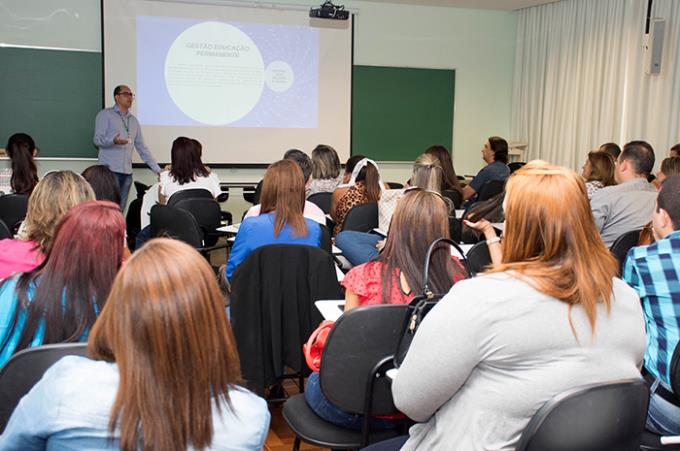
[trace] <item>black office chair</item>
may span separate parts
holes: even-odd
[[[463,202],[463,197],[461,192],[454,190],[445,190],[441,193],[443,197],[448,198],[452,202],[454,209],[459,209]]]
[[[665,445],[661,444],[661,435],[645,430],[642,437],[642,443],[640,449],[643,451],[680,451],[680,445]],[[677,395],[680,393],[680,343],[678,343],[672,356],[671,363],[669,370],[670,378],[670,385],[674,395],[676,404],[680,404],[680,396]]]
[[[461,243],[462,229],[462,222],[454,216],[449,216],[450,238],[457,243]]]
[[[389,187],[389,189],[400,189],[404,188],[404,185],[402,183],[394,182],[386,182]]]
[[[4,430],[11,415],[21,399],[42,377],[46,370],[64,356],[71,355],[87,356],[87,343],[66,343],[39,346],[22,350],[13,355],[0,370],[0,434]]]
[[[0,220],[0,239],[12,238],[13,236],[12,232],[10,230],[4,222],[5,221]]]
[[[136,194],[136,198],[143,198],[143,197],[146,192],[150,187],[150,186],[138,181],[134,181],[133,183],[135,188]]]
[[[196,188],[192,189],[189,189],[176,192],[169,197],[166,204],[169,206],[176,206],[177,202],[188,199],[201,198],[213,199],[213,195],[209,190],[201,188]]]
[[[261,395],[266,387],[280,383],[282,377],[287,377],[287,368],[294,372],[289,375],[300,382],[309,373],[301,347],[323,319],[314,304],[315,301],[325,299],[340,299],[343,295],[338,283],[333,255],[317,247],[301,245],[272,244],[257,248],[236,268],[231,278],[231,322],[239,353],[243,377],[249,389]]]
[[[593,384],[576,388],[555,396],[536,412],[521,435],[516,451],[638,451],[644,426],[648,401],[648,390],[646,384],[639,379]]]
[[[283,408],[283,417],[296,435],[293,449],[298,451],[301,440],[323,448],[342,449],[357,449],[372,443],[387,439],[403,433],[400,429],[370,431],[368,421],[370,415],[384,415],[396,412],[391,393],[391,383],[384,375],[387,370],[393,367],[393,356],[401,334],[403,321],[408,309],[408,305],[380,305],[353,309],[343,314],[335,323],[326,341],[320,371],[320,386],[325,397],[336,406],[350,413],[363,414],[366,420],[361,431],[346,429],[327,422],[316,415],[308,405],[303,395],[296,395],[287,400]]]
[[[486,241],[480,241],[472,246],[468,251],[466,255],[468,262],[471,274],[473,277],[479,273],[483,272],[487,266],[491,264],[491,259],[488,247]]]
[[[330,214],[332,193],[326,192],[317,193],[310,195],[307,199],[308,201],[313,203],[319,207],[325,214]]]
[[[26,194],[8,194],[0,196],[0,218],[8,227],[13,234],[16,233],[21,223],[26,217],[29,196]]]
[[[378,227],[378,204],[374,202],[353,206],[348,212],[342,227],[342,231],[349,230],[364,232],[368,232]]]
[[[505,187],[505,181],[499,180],[490,180],[481,187],[476,199],[475,198],[475,202],[479,202],[487,200],[503,192]]]
[[[151,233],[153,237],[168,237],[181,240],[194,247],[203,255],[208,259],[210,252],[220,249],[225,249],[229,246],[227,244],[213,245],[206,245],[204,238],[204,233],[196,219],[192,213],[184,209],[170,206],[157,204],[152,207],[150,216]]]
[[[627,254],[631,248],[637,245],[641,233],[641,229],[630,231],[619,236],[610,247],[610,252],[616,257],[619,262],[619,275],[622,274]]]
[[[526,162],[512,162],[508,164],[508,168],[510,169],[511,174],[513,173],[525,165],[526,165]]]

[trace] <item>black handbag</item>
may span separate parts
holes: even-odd
[[[455,248],[461,256],[461,261],[467,274],[471,274],[465,254],[459,245],[452,240],[447,238],[439,238],[432,242],[427,251],[424,268],[423,281],[423,293],[415,298],[409,303],[408,308],[403,321],[402,330],[396,350],[394,359],[395,367],[399,367],[403,361],[410,346],[414,336],[422,320],[446,293],[435,294],[429,289],[428,280],[430,262],[432,253],[439,243],[447,243]]]

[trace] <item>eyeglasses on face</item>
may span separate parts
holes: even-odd
[[[127,97],[135,98],[135,94],[131,92],[120,92],[116,95],[121,95]]]

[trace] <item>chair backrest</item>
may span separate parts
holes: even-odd
[[[394,356],[401,334],[404,318],[408,311],[408,305],[378,305],[357,308],[344,313],[335,323],[325,344],[320,370],[320,384],[325,397],[339,408],[352,413],[363,413],[367,385],[372,371],[384,358]],[[375,384],[372,414],[388,414],[395,411],[391,393],[391,384],[383,379],[378,379]]]
[[[316,247],[301,245],[274,244],[257,248],[235,270],[231,279],[231,321],[240,357],[243,376],[251,390],[262,394],[265,385],[274,383],[287,367],[301,373],[308,373],[301,347],[323,318],[313,302],[324,299],[340,299],[343,295],[338,283],[333,257],[330,253]]]
[[[263,182],[263,180],[260,180],[255,188],[253,196],[253,204],[256,205],[260,203],[260,198],[262,190]]]
[[[138,197],[131,201],[128,207],[125,219],[126,225],[126,234],[128,246],[129,249],[135,249],[136,239],[137,236],[141,230],[141,210],[143,201],[143,197]]]
[[[13,236],[11,231],[8,226],[3,222],[5,221],[0,220],[0,239],[12,238]]]
[[[386,182],[389,187],[389,189],[403,189],[404,187],[405,186],[401,183],[397,182]]]
[[[671,361],[671,365],[669,370],[671,387],[678,400],[680,400],[680,341],[676,346]]]
[[[449,216],[449,220],[450,238],[457,243],[461,243],[462,231],[462,225],[461,221],[454,216]]]
[[[642,229],[638,229],[624,233],[618,237],[610,247],[610,252],[616,257],[619,262],[619,274],[622,273],[623,268],[628,251],[633,247],[637,245],[640,235]]]
[[[205,246],[213,246],[217,241],[218,237],[215,233],[217,228],[221,226],[221,211],[219,203],[212,198],[185,198],[174,203],[173,207],[179,209],[184,210],[192,214],[199,226],[202,233],[202,240]]]
[[[0,196],[0,219],[7,225],[11,232],[15,233],[20,224],[26,217],[29,196],[26,194],[8,194]]]
[[[476,199],[476,202],[484,201],[489,199],[503,192],[505,185],[505,181],[501,180],[489,180],[481,187]]]
[[[374,202],[354,206],[348,211],[343,224],[342,230],[348,230],[364,232],[368,232],[378,227],[378,204]]]
[[[648,388],[642,379],[636,379],[606,383],[599,383],[576,388],[555,396],[536,412],[523,432],[515,451],[600,451],[605,450],[628,451],[638,451],[647,413],[648,397]]]
[[[136,198],[143,198],[145,193],[150,187],[150,186],[138,181],[133,181],[136,192]]]
[[[483,271],[487,266],[491,264],[491,259],[488,247],[485,241],[480,241],[472,246],[468,251],[466,255],[471,273],[471,277]]]
[[[332,193],[326,192],[321,192],[310,195],[307,200],[313,203],[319,207],[326,215],[330,213]]]
[[[180,201],[188,199],[201,198],[213,199],[213,195],[209,190],[201,188],[196,188],[190,189],[183,190],[173,193],[167,201],[167,206],[175,206]]]
[[[462,192],[461,192],[454,190],[445,190],[440,194],[446,198],[450,199],[453,204],[454,209],[459,209],[463,202],[463,197]]]
[[[510,162],[512,163],[508,163],[508,168],[509,168],[511,173],[513,173],[525,165],[526,165],[526,162]]]
[[[203,234],[196,220],[192,214],[186,210],[159,204],[152,207],[150,214],[150,223],[153,237],[163,236],[181,240],[196,248],[203,248]]]
[[[244,200],[252,204],[254,204],[254,199],[255,187],[244,187],[242,188],[243,196]]]
[[[25,349],[18,352],[11,357],[0,370],[0,434],[3,431],[13,411],[21,399],[42,377],[46,370],[64,356],[71,355],[87,356],[87,343],[67,343],[65,344],[52,344]]]

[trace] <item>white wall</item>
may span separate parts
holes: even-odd
[[[455,168],[459,174],[474,174],[483,166],[480,150],[485,139],[492,135],[508,136],[510,127],[511,96],[517,22],[517,14],[513,12],[377,3],[366,1],[346,1],[342,3],[358,12],[355,27],[355,64],[431,68],[456,69],[454,128],[454,143],[446,143],[453,147]],[[93,26],[99,27],[99,16],[82,4],[83,0],[50,0],[50,5],[63,4],[72,17],[78,16],[78,23],[87,20],[87,26],[83,26],[82,45],[91,49],[99,49],[98,33],[92,33]],[[35,17],[49,17],[42,0],[0,0],[3,13],[19,11],[26,15],[32,11],[40,11]],[[262,170],[230,169],[217,171],[223,181],[255,181],[261,178]],[[384,164],[385,180],[403,181],[409,178],[411,164]],[[41,172],[51,169],[78,169],[88,166],[91,162],[44,161],[39,164]],[[135,179],[146,182],[153,181],[153,174],[149,170],[135,169]],[[322,1],[299,1],[282,0],[277,3],[319,5]],[[235,215],[246,204],[234,204],[233,208]],[[56,36],[55,43],[47,46],[62,47]]]

